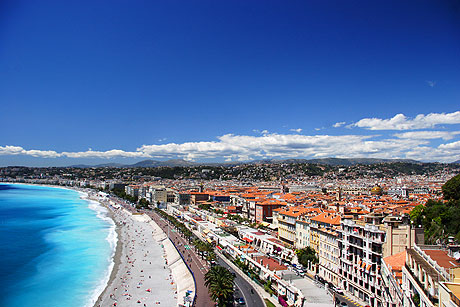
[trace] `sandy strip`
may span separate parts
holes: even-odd
[[[177,306],[177,302],[176,285],[174,281],[170,270],[165,260],[166,256],[164,251],[160,244],[154,239],[155,231],[148,222],[148,220],[142,218],[142,216],[131,215],[127,210],[121,208],[119,209],[113,209],[113,218],[117,225],[117,229],[119,236],[119,241],[114,261],[115,265],[109,281],[108,285],[97,301],[94,306],[106,307],[107,306],[155,306],[159,305],[168,306]]]

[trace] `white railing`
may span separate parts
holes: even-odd
[[[431,266],[447,281],[450,281],[450,276],[448,272],[443,268],[440,266],[433,260],[418,246],[414,243],[414,250]]]

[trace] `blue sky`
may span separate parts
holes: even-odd
[[[460,5],[455,1],[47,1],[1,1],[0,3],[0,166],[11,165],[44,166],[116,162],[129,163],[147,158],[158,159],[181,158],[197,161],[223,161],[271,158],[364,157],[397,158],[450,162],[460,159],[460,63]]]

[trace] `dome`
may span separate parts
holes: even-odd
[[[381,187],[377,185],[375,186],[371,189],[371,194],[374,195],[382,195],[383,193],[383,191]]]

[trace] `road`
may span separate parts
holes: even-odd
[[[169,237],[174,243],[178,248],[180,252],[194,274],[196,285],[196,296],[195,306],[214,306],[214,301],[210,298],[207,287],[204,284],[204,276],[208,269],[206,264],[195,252],[193,248],[188,249],[183,246],[189,245],[185,238],[182,237],[179,233],[174,230],[172,226],[162,218],[155,212],[148,212],[148,214],[163,230],[167,235],[169,231]]]
[[[218,259],[217,263],[222,266],[230,270],[231,272],[236,274],[235,284],[239,291],[235,293],[235,297],[243,297],[246,303],[246,306],[253,307],[265,306],[264,302],[250,284],[242,277],[238,271],[234,271],[229,265],[222,260],[220,256],[217,255]]]
[[[346,304],[346,306],[351,307],[363,307],[363,306],[353,301],[347,297],[347,296],[336,293],[335,296],[335,306],[345,306],[340,303]]]

